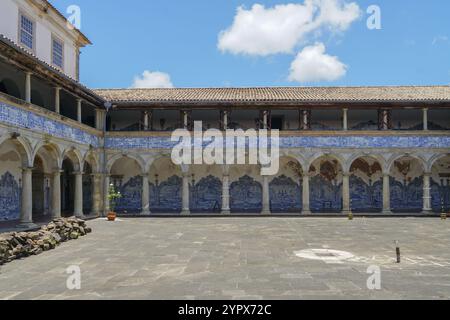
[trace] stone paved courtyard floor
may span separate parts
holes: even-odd
[[[55,250],[0,266],[0,299],[367,299],[450,299],[450,220],[444,221],[434,218],[359,218],[352,221],[335,218],[143,218],[139,219],[125,219],[112,223],[100,219],[87,222],[93,229],[93,233],[79,240],[65,243]],[[349,260],[329,262],[298,257],[295,252],[306,249],[328,249],[348,252],[353,255]],[[81,269],[81,290],[70,291],[66,287],[66,268],[77,264]],[[368,290],[366,284],[368,277],[367,268],[373,264],[381,268],[381,290]],[[395,239],[400,242],[403,263],[395,264]],[[332,257],[326,253],[320,256],[325,259]]]

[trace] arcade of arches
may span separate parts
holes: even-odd
[[[183,168],[173,164],[168,156],[158,158],[150,163],[131,155],[119,155],[111,158],[108,165],[109,174],[103,183],[112,184],[123,194],[116,204],[116,212],[123,214],[291,214],[345,213],[351,211],[358,213],[403,213],[436,212],[450,209],[450,155],[444,155],[431,160],[427,165],[423,160],[408,155],[395,157],[388,164],[373,156],[354,157],[349,165],[336,155],[322,155],[312,160],[306,165],[300,160],[290,156],[281,157],[279,174],[267,177],[261,176],[258,166],[244,165],[222,166],[195,165]],[[108,198],[102,195],[102,181],[97,158],[93,152],[83,158],[78,151],[72,148],[62,152],[58,146],[48,143],[37,146],[35,152],[31,152],[31,148],[24,140],[9,138],[0,144],[0,195],[1,221],[18,220],[25,224],[61,216],[100,214],[104,202],[108,211]]]

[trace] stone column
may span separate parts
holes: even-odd
[[[82,101],[81,99],[77,99],[77,121],[81,123],[82,121]]]
[[[348,110],[349,109],[345,108],[343,110],[343,130],[346,131],[348,130]]]
[[[61,173],[59,169],[54,173],[53,172],[52,183],[52,218],[60,218],[61,216]]]
[[[230,214],[231,210],[230,209],[230,201],[229,186],[230,188],[229,179],[229,173],[228,171],[223,173],[222,188],[222,208],[221,213],[225,215]]]
[[[109,213],[110,209],[110,202],[108,196],[110,185],[110,177],[107,173],[104,177],[104,191],[105,189],[103,196],[104,215],[106,216]]]
[[[263,178],[262,204],[263,206],[262,210],[262,214],[271,214],[270,205],[270,201],[269,182],[269,177],[265,175]]]
[[[144,125],[143,123],[144,127],[144,131],[148,131],[149,129],[149,115],[148,111],[144,111],[143,114],[143,119]]]
[[[60,92],[61,88],[59,87],[55,87],[54,90],[54,94],[55,94],[54,98],[55,102],[55,112],[59,114],[60,112]]]
[[[302,214],[307,215],[311,214],[310,207],[310,177],[309,173],[305,173],[303,176],[302,191]]]
[[[228,129],[228,112],[226,109],[223,113],[223,129],[226,130]]]
[[[424,172],[423,183],[423,211],[425,214],[429,214],[432,212],[431,203],[431,189],[430,185],[431,173],[427,172],[425,174]]]
[[[98,174],[92,174],[92,188],[93,192],[92,197],[92,204],[91,215],[94,216],[98,216],[100,212],[100,208],[101,196],[100,186],[101,176]]]
[[[23,168],[22,175],[22,187],[21,204],[21,208],[20,223],[19,227],[31,227],[35,226],[32,219],[32,172],[33,168]]]
[[[343,213],[348,215],[351,211],[350,202],[350,182],[349,184],[350,173],[346,172],[344,173],[343,174]]]
[[[184,215],[188,215],[190,214],[189,199],[189,174],[187,173],[183,173],[182,186],[182,210],[181,214]]]
[[[426,131],[428,130],[428,108],[423,108],[423,130]]]
[[[83,186],[82,181],[83,173],[81,172],[76,172],[74,173],[75,177],[75,184],[74,205],[74,215],[77,217],[81,218],[84,216],[83,211]]]
[[[269,111],[265,110],[263,112],[263,129],[268,129],[268,112]]]
[[[96,129],[99,130],[103,130],[105,125],[105,123],[106,111],[101,109],[96,109]]]
[[[149,189],[149,181],[148,174],[144,174],[142,177],[143,188],[142,189],[142,210],[141,214],[144,215],[150,215],[150,208]]]
[[[390,206],[390,176],[388,173],[384,173],[383,176],[383,214],[392,214]]]
[[[31,79],[32,73],[30,72],[26,72],[25,77],[25,101],[29,103],[31,103]]]

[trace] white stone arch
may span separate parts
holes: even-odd
[[[85,155],[82,162],[82,169],[83,167],[84,169],[86,161],[90,165],[93,172],[95,173],[99,173],[100,171],[100,160],[96,152],[93,151],[95,150],[89,150]]]
[[[62,152],[60,147],[56,144],[50,142],[40,141],[35,145],[32,156],[32,164],[38,155],[42,150],[50,155],[52,159],[48,159],[43,156],[41,156],[44,163],[45,168],[47,172],[51,172],[62,167]]]
[[[155,162],[159,161],[160,159],[167,158],[171,160],[171,154],[169,153],[161,153],[155,156],[152,156],[147,162],[146,160],[145,167],[145,172],[149,173],[151,168]]]
[[[380,155],[379,154],[363,152],[357,152],[350,157],[345,164],[343,168],[344,172],[350,172],[350,170],[353,164],[357,159],[362,158],[372,158],[372,159],[377,161],[380,165],[383,173],[386,172],[387,168],[386,164],[387,164],[386,160]]]
[[[437,154],[433,156],[432,156],[426,164],[426,172],[431,172],[432,169],[437,162],[446,157],[450,157],[450,153],[439,153],[441,154]]]
[[[80,151],[78,150],[74,147],[69,147],[71,148],[68,148],[63,152],[61,160],[63,161],[67,158],[68,159],[72,162],[75,171],[78,172],[82,171],[83,167],[82,166],[83,162],[83,158]]]
[[[135,160],[139,166],[141,171],[141,174],[146,174],[145,170],[146,166],[144,161],[141,156],[135,154],[129,153],[131,154],[127,154],[119,153],[121,154],[116,154],[109,159],[107,163],[107,172],[110,173],[112,168],[117,161],[123,158],[127,158]]]
[[[5,135],[1,137],[0,138],[0,146],[4,143],[8,141],[11,141],[16,147],[18,153],[19,153],[23,167],[32,167],[33,165],[33,150],[29,141],[25,138],[20,136],[15,138],[9,135]]]
[[[306,171],[303,171],[307,173],[310,171],[310,170],[313,163],[321,158],[326,157],[333,158],[338,161],[338,162],[340,166],[344,173],[345,171],[344,172],[345,167],[344,165],[345,161],[346,160],[337,154],[329,152],[321,152],[311,157],[307,163]]]
[[[391,173],[393,164],[395,163],[395,161],[399,160],[405,157],[410,157],[418,161],[420,164],[424,173],[426,170],[426,166],[427,162],[421,157],[419,155],[408,153],[404,153],[402,154],[398,154],[394,155],[387,161],[386,165],[386,169],[388,173]]]
[[[307,172],[307,161],[302,155],[289,151],[281,151],[280,154],[280,159],[284,157],[287,157],[295,159],[299,164],[301,167],[303,173]]]

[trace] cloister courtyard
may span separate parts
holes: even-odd
[[[219,218],[191,218],[122,218],[114,222],[98,219],[87,222],[94,232],[78,240],[64,243],[55,250],[0,266],[0,299],[382,299],[450,299],[450,221],[432,218],[356,218],[352,221],[342,218],[237,217]],[[66,283],[69,276],[67,268],[78,265],[81,272],[81,289],[68,290]],[[380,268],[381,289],[368,289],[369,267]],[[401,264],[396,263],[395,240],[400,244]]]

